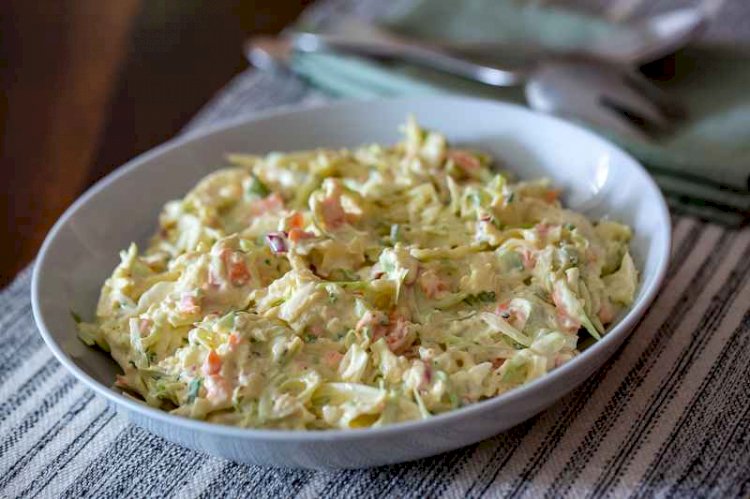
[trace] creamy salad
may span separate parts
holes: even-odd
[[[373,427],[428,417],[491,398],[544,375],[579,354],[582,344],[600,339],[609,324],[633,301],[639,279],[628,249],[631,229],[607,219],[596,222],[560,206],[559,192],[546,179],[515,183],[491,168],[491,158],[484,153],[452,146],[442,134],[422,129],[411,119],[403,128],[404,140],[394,146],[370,145],[351,150],[319,150],[258,156],[237,154],[227,157],[232,166],[210,174],[181,200],[168,202],[159,218],[159,231],[143,251],[134,244],[121,253],[121,262],[102,288],[94,323],[79,322],[79,338],[110,353],[125,372],[116,379],[116,386],[147,404],[182,416],[242,427],[304,430]]]

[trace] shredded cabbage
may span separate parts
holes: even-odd
[[[121,253],[121,262],[103,286],[94,322],[78,322],[79,336],[87,344],[109,352],[125,372],[116,379],[117,387],[155,407],[188,417],[237,426],[303,430],[371,427],[424,418],[496,396],[547,373],[577,355],[579,340],[598,339],[635,297],[639,276],[628,249],[631,229],[614,221],[593,222],[562,207],[557,192],[546,179],[515,183],[491,168],[491,158],[481,152],[454,147],[442,134],[422,129],[411,119],[404,127],[404,141],[392,146],[368,145],[352,150],[319,150],[261,156],[234,154],[228,158],[232,166],[210,174],[182,199],[167,203],[159,219],[160,229],[143,252],[134,244]]]

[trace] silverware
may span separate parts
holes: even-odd
[[[304,52],[321,52],[338,51],[370,57],[397,59],[439,70],[488,85],[502,87],[523,85],[528,103],[534,109],[588,122],[624,135],[641,138],[668,132],[684,115],[682,107],[633,68],[664,56],[684,45],[705,27],[708,15],[700,9],[679,9],[633,24],[617,36],[595,41],[585,48],[568,51],[553,51],[537,47],[516,47],[515,63],[501,64],[486,61],[493,53],[508,54],[513,48],[507,45],[492,43],[461,45],[428,43],[401,37],[371,25],[349,18],[341,19],[330,33],[292,33],[282,39],[261,38],[252,40],[248,49],[248,57],[254,65],[263,67],[284,65],[293,50]],[[484,56],[484,61],[477,60],[477,55]]]
[[[526,73],[532,68],[521,67],[509,69],[493,64],[474,61],[460,55],[455,55],[443,49],[422,44],[409,39],[384,34],[378,35],[374,29],[366,39],[333,33],[292,33],[289,37],[293,49],[305,53],[328,52],[344,52],[361,56],[397,59],[431,68],[490,85],[503,87],[514,86],[524,82],[528,77]]]
[[[526,65],[508,69],[488,63],[480,63],[431,47],[416,45],[397,39],[360,41],[327,34],[298,33],[291,35],[290,42],[294,50],[305,52],[339,51],[372,57],[396,58],[490,85],[501,87],[523,85],[528,103],[534,109],[584,121],[609,129],[622,135],[640,138],[649,137],[668,132],[679,117],[679,105],[631,68],[594,59],[562,57],[532,61]]]
[[[657,137],[671,132],[675,125],[686,116],[682,105],[635,71],[624,71],[590,62],[578,62],[574,61],[560,62],[550,61],[539,66],[525,85],[525,95],[530,106],[537,110],[573,119],[579,119],[622,136],[644,139]]]

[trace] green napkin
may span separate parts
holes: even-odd
[[[734,225],[742,223],[750,212],[750,57],[703,48],[687,50],[677,55],[675,76],[663,85],[664,89],[679,98],[688,106],[690,117],[676,133],[658,142],[638,141],[621,137],[610,137],[640,159],[650,170],[673,206],[696,215]],[[498,41],[570,48],[583,45],[603,33],[617,36],[617,29],[600,19],[550,7],[539,7],[516,0],[465,0],[459,4],[451,0],[423,0],[385,20],[390,28],[414,36],[462,41]],[[292,65],[294,70],[322,90],[336,96],[355,97],[397,96],[436,93],[463,93],[521,103],[525,102],[521,88],[497,89],[432,71],[401,64],[385,64],[350,56],[323,54],[296,54]]]

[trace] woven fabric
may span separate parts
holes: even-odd
[[[30,302],[30,270],[26,270],[0,294],[0,497],[391,497],[671,497],[675,496],[746,497],[750,494],[750,229],[734,231],[675,213],[673,257],[665,284],[654,304],[619,353],[582,386],[543,413],[501,435],[469,447],[421,461],[366,470],[319,472],[263,468],[228,462],[179,447],[134,426],[71,376],[52,356],[41,340],[33,321]],[[238,76],[191,123],[185,133],[195,133],[219,122],[273,107],[309,104],[322,98],[294,76],[249,71]]]

